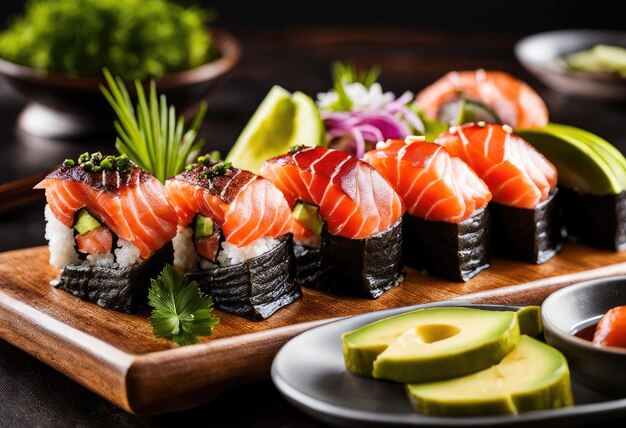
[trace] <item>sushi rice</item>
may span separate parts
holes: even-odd
[[[256,240],[247,245],[239,247],[231,243],[225,241],[221,243],[221,248],[217,257],[217,264],[213,263],[198,256],[193,243],[193,231],[191,227],[185,227],[178,226],[178,232],[176,236],[173,240],[174,252],[174,266],[179,270],[185,272],[191,272],[199,269],[206,270],[214,268],[218,266],[228,266],[238,264],[244,261],[261,255],[271,250],[280,244],[280,240],[269,237],[263,237]]]
[[[81,260],[78,253],[75,248],[74,230],[66,226],[54,216],[50,207],[46,204],[44,214],[46,221],[45,238],[49,241],[50,259],[50,264],[56,268],[61,270],[64,266],[71,265],[88,265],[101,267],[120,268],[124,268],[135,265],[141,260],[139,249],[131,243],[122,239],[117,239],[117,244],[118,248],[113,251],[113,254],[89,254],[84,261]]]

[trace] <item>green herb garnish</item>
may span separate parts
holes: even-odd
[[[150,318],[155,337],[164,337],[182,346],[200,343],[197,336],[210,336],[215,326],[220,319],[212,314],[213,306],[212,299],[201,292],[196,281],[190,281],[168,264],[156,279],[151,279],[151,286],[148,294],[149,304],[153,309]]]
[[[351,110],[353,103],[345,90],[345,86],[352,83],[361,83],[368,89],[377,81],[380,74],[380,70],[377,66],[372,67],[368,70],[360,70],[351,65],[346,65],[340,62],[335,62],[332,68],[333,84],[333,88],[339,98],[329,109],[340,111],[347,111]]]
[[[290,147],[289,147],[288,151],[290,152],[288,153],[294,154],[300,151],[301,151],[304,146],[302,145],[294,145]]]
[[[124,83],[119,77],[113,78],[108,69],[103,70],[109,88],[99,86],[102,92],[113,108],[118,118],[114,123],[117,132],[116,147],[119,152],[125,155],[142,168],[150,172],[162,182],[182,171],[188,158],[199,151],[204,144],[204,140],[195,141],[206,110],[206,103],[202,101],[196,114],[185,132],[185,123],[182,114],[177,120],[175,106],[168,106],[165,95],[157,96],[155,81],[151,81],[148,100],[140,81],[135,81],[138,102],[135,109]]]
[[[211,166],[209,165],[206,170],[198,175],[198,179],[205,179],[212,178],[223,175],[229,175],[232,164],[231,162],[220,162]],[[198,165],[196,164],[191,164],[194,165],[191,169]],[[187,168],[190,166],[188,164]]]
[[[23,16],[12,19],[9,28],[0,35],[0,56],[12,62],[40,69],[77,76],[99,76],[103,67],[108,67],[112,73],[126,79],[144,79],[161,76],[170,72],[197,67],[218,57],[213,45],[212,37],[205,24],[212,19],[212,12],[194,7],[186,8],[172,1],[160,0],[29,0]]]
[[[115,156],[109,155],[104,157],[99,151],[92,154],[85,152],[79,156],[77,163],[72,159],[66,159],[63,164],[68,167],[72,167],[77,164],[84,170],[89,172],[112,171],[122,172],[123,173],[132,171],[133,166],[129,159],[125,155]]]

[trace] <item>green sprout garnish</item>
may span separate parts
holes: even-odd
[[[377,81],[380,74],[380,68],[375,66],[368,69],[358,69],[352,65],[346,65],[340,62],[335,62],[332,68],[333,84],[333,88],[338,97],[337,101],[330,107],[331,110],[342,111],[350,111],[352,107],[353,103],[345,90],[345,86],[352,83],[360,83],[369,89]]]
[[[304,146],[302,145],[293,145],[288,149],[289,153],[294,154],[300,151],[301,151]]]
[[[125,155],[140,167],[150,172],[162,182],[182,171],[188,158],[201,149],[204,144],[203,140],[196,140],[200,126],[206,112],[206,102],[201,103],[196,114],[185,131],[185,122],[182,114],[177,120],[175,107],[168,104],[165,95],[157,96],[155,81],[151,81],[148,98],[140,81],[135,81],[138,103],[134,108],[129,93],[122,79],[112,76],[108,70],[104,68],[103,72],[108,84],[108,89],[101,84],[100,89],[117,115],[114,125],[118,133],[116,148],[120,153]]]
[[[232,164],[231,162],[220,162],[208,167],[208,169],[198,175],[198,179],[207,179],[212,178],[223,175],[229,175]]]
[[[190,281],[184,276],[175,270],[173,266],[168,264],[156,279],[151,279],[151,286],[148,294],[149,304],[153,309],[151,313],[150,320],[155,336],[166,338],[182,346],[200,343],[198,336],[210,336],[220,319],[212,314],[213,306],[212,299],[201,292],[196,281]]]

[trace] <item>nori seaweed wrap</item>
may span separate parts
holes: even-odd
[[[288,235],[278,245],[268,252],[234,265],[226,266],[220,266],[202,271],[187,273],[189,279],[196,280],[204,293],[211,295],[217,308],[241,316],[255,320],[266,319],[279,309],[293,302],[301,296],[301,291],[294,278],[295,272],[295,259],[293,251],[292,236]]]
[[[63,268],[59,279],[53,283],[54,286],[83,299],[97,304],[105,308],[123,312],[132,313],[147,307],[147,296],[151,278],[155,278],[161,271],[166,263],[172,263],[173,257],[172,243],[168,243],[149,258],[135,265],[123,268],[116,268],[85,265],[68,265]]]
[[[626,248],[626,191],[617,194],[597,195],[582,193],[572,189],[561,188],[559,192],[559,198],[563,211],[563,219],[569,238],[580,243],[614,251],[620,251]]]
[[[232,167],[229,163],[209,161],[209,156],[199,158],[199,162],[166,182],[166,189],[179,218],[178,232],[174,240],[174,264],[177,269],[186,273],[189,278],[197,281],[204,292],[213,298],[216,308],[253,320],[266,319],[279,309],[291,303],[301,296],[301,291],[295,280],[295,260],[291,230],[294,222],[288,204],[281,192],[268,180],[250,172]]]
[[[542,202],[534,209],[529,209],[506,206],[497,203],[491,204],[491,212],[493,228],[494,246],[496,254],[535,264],[541,264],[553,257],[560,250],[563,233],[560,208],[558,203],[560,191],[555,189],[546,200]]]
[[[425,268],[429,274],[455,281],[467,281],[475,276],[483,270],[490,267],[491,247],[491,234],[490,213],[488,209],[483,208],[471,217],[458,223],[451,223],[440,221],[429,221],[405,214],[403,221],[404,225],[404,256],[406,265],[417,268]]]
[[[67,161],[64,165],[52,172],[35,187],[45,189],[48,204],[45,211],[46,221],[46,237],[49,241],[50,263],[62,271],[58,281],[52,282],[55,286],[83,299],[117,311],[133,312],[146,306],[150,278],[156,276],[166,264],[173,261],[171,241],[176,232],[177,216],[167,199],[165,189],[155,177],[135,166],[125,157],[103,156],[99,153],[89,154],[82,154],[78,161]]]
[[[384,231],[364,239],[350,239],[332,235],[325,231],[322,235],[322,242],[320,248],[314,248],[296,245],[295,252],[297,259],[297,269],[296,280],[303,286],[342,294],[376,298],[389,289],[399,284],[403,278],[402,235],[402,219],[394,225]]]

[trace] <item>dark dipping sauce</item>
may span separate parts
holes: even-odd
[[[593,339],[597,325],[599,324],[595,323],[593,324],[588,326],[580,330],[574,334],[575,336],[588,341],[593,341]]]

